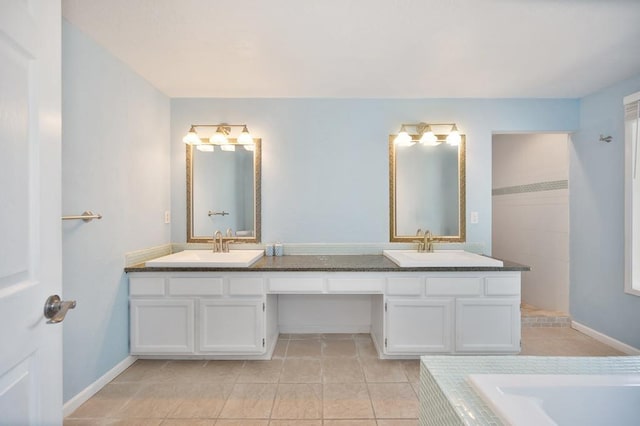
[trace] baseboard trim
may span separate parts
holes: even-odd
[[[73,397],[63,405],[63,416],[66,417],[72,413],[85,402],[88,400],[111,381],[135,362],[138,358],[135,356],[128,356],[114,367],[83,390]]]
[[[571,327],[611,347],[624,353],[628,355],[640,355],[640,350],[634,347],[615,339],[595,330],[575,321],[571,321]]]

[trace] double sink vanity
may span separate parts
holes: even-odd
[[[419,135],[412,135],[410,143],[397,144],[395,134],[389,137],[389,242],[427,249],[428,253],[416,250],[376,250],[374,255],[291,255],[295,250],[286,250],[285,256],[263,257],[264,250],[235,250],[225,253],[202,250],[186,250],[125,268],[129,275],[130,315],[130,353],[147,358],[270,359],[280,333],[370,333],[380,358],[414,358],[426,354],[512,354],[520,352],[520,275],[527,267],[460,250],[431,250],[434,243],[466,243],[465,180],[465,135],[455,144],[444,143],[446,134],[437,136],[434,144],[421,144]],[[214,233],[219,237],[215,247],[228,247],[230,242],[261,243],[261,139],[254,138],[250,150],[236,148],[229,152],[199,150],[199,144],[186,146],[187,243],[208,243]],[[229,139],[230,145],[237,145],[237,140]]]
[[[520,352],[520,275],[527,267],[463,251],[446,250],[423,253],[412,250],[385,250],[382,255],[289,255],[281,257],[263,257],[263,250],[231,250],[228,254],[202,250],[186,250],[128,268],[131,320],[131,353],[146,358],[271,359],[279,333],[325,332],[370,333],[380,358],[414,358],[426,354],[512,354]],[[347,316],[350,302],[360,310],[359,322],[336,329],[332,307],[346,306]],[[291,312],[295,312],[295,322],[285,320]],[[296,310],[294,305],[299,303],[307,308]]]

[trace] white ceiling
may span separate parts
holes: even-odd
[[[505,97],[580,97],[626,78],[640,74],[640,0],[63,0],[63,16],[170,97],[353,97],[376,98]]]

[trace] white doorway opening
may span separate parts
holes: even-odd
[[[532,270],[522,275],[522,303],[548,311],[569,313],[569,134],[529,134],[493,134],[492,150],[492,253],[495,257],[503,258],[530,266]]]

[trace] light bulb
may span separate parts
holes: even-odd
[[[196,149],[203,152],[213,152],[214,150],[214,146],[211,144],[200,144],[196,146]]]
[[[188,133],[184,136],[183,141],[186,144],[193,145],[197,145],[201,144],[201,140],[197,134],[197,133],[194,126],[191,126],[191,127]]]
[[[225,144],[220,146],[221,150],[226,151],[235,151],[235,145],[229,144]]]
[[[425,145],[433,146],[438,144],[438,140],[437,137],[432,130],[430,126],[431,125],[427,125],[424,132],[421,137],[420,142]]]
[[[223,130],[222,127],[218,127],[215,133],[209,139],[212,144],[223,145],[223,144],[227,144],[228,142],[226,135]]]
[[[457,146],[459,145],[461,141],[461,137],[456,125],[454,124],[451,131],[447,137],[446,138],[447,143],[453,146]]]
[[[252,142],[252,144],[247,144],[243,145],[244,149],[248,151],[253,151],[255,150],[255,146]]]
[[[248,130],[246,125],[245,125],[237,140],[238,143],[244,145],[253,143],[253,140]]]
[[[399,133],[394,140],[394,144],[398,146],[408,146],[412,144],[412,139],[411,137],[406,130],[404,125],[403,124]]]

